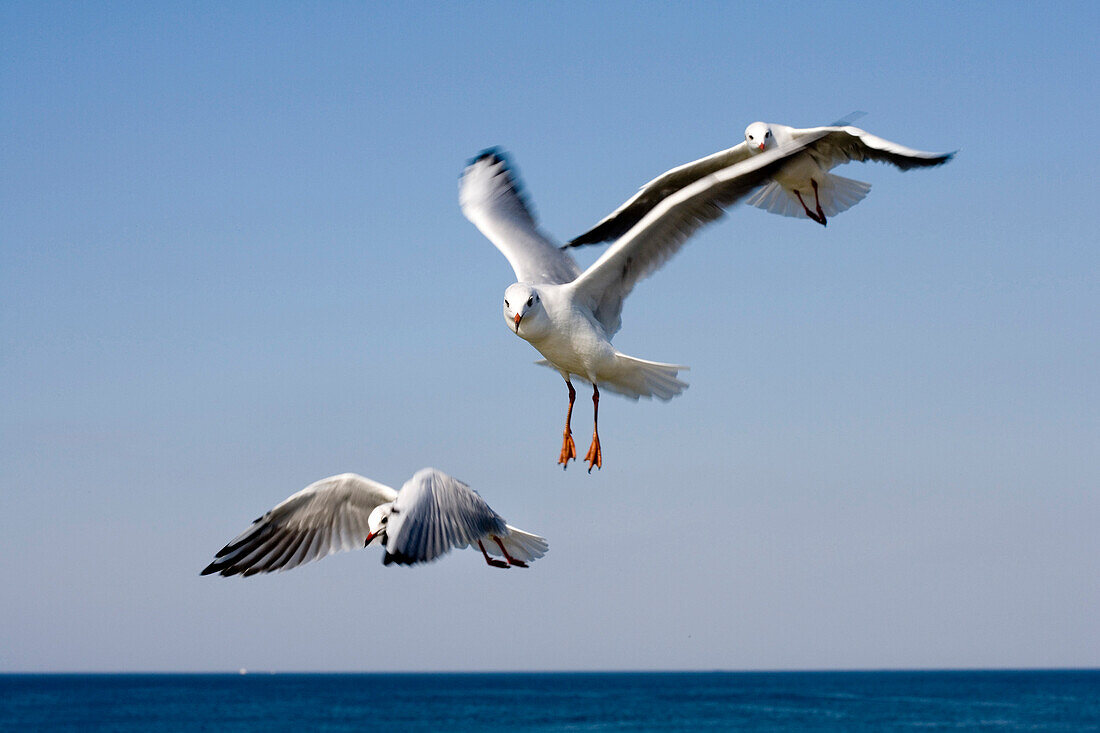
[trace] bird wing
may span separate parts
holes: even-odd
[[[363,547],[369,532],[368,517],[375,507],[395,500],[398,495],[392,488],[355,474],[347,473],[320,480],[293,495],[254,521],[252,525],[222,548],[201,574],[243,575],[286,570],[337,552]]]
[[[568,242],[565,247],[573,247],[602,242],[620,237],[636,224],[650,211],[671,194],[704,177],[749,158],[751,154],[746,141],[735,146],[674,168],[643,185],[636,194],[604,218],[588,231]]]
[[[953,157],[954,153],[932,153],[912,149],[876,136],[853,126],[832,126],[789,130],[792,140],[799,141],[810,139],[814,140],[808,147],[808,152],[825,170],[853,160],[860,161],[869,160],[890,163],[903,170],[941,165]]]
[[[610,335],[617,331],[623,301],[637,282],[652,273],[676,253],[695,231],[722,216],[724,211],[780,171],[788,159],[817,138],[808,137],[762,153],[703,177],[665,199],[647,214],[574,281],[566,287],[572,289],[574,299],[587,304]]]
[[[459,187],[459,202],[464,215],[505,255],[511,265],[519,282],[540,283],[564,283],[572,280],[581,272],[572,257],[558,248],[551,240],[540,231],[522,192],[522,188],[502,152],[496,149],[489,149],[470,162],[461,177]]]
[[[454,548],[461,548],[474,543],[487,534],[505,535],[506,524],[475,491],[457,479],[431,468],[418,471],[402,488],[388,518],[385,563],[410,564],[432,560]]]

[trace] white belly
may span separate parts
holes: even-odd
[[[555,327],[542,338],[529,339],[530,343],[557,369],[592,381],[599,381],[606,372],[615,366],[615,350],[605,336],[601,327],[577,309],[567,308],[564,312],[551,314]]]
[[[822,176],[826,173],[811,156],[803,153],[798,155],[775,176],[775,180],[786,189],[792,191],[796,190],[806,193],[812,193],[811,178],[820,181]]]

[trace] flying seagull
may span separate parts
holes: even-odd
[[[459,182],[459,200],[464,215],[506,256],[518,280],[505,290],[503,308],[505,322],[514,333],[529,342],[546,358],[541,363],[559,371],[568,386],[569,402],[558,463],[565,467],[577,454],[569,425],[576,392],[571,381],[572,377],[592,384],[594,417],[592,442],[585,457],[589,472],[603,463],[598,428],[599,389],[603,388],[635,400],[642,396],[670,400],[688,386],[677,375],[688,367],[638,359],[617,351],[609,341],[620,328],[623,301],[637,283],[672,257],[698,228],[721,217],[724,210],[749,194],[753,189],[782,172],[790,157],[818,139],[811,134],[733,164],[709,170],[651,206],[622,231],[619,240],[582,274],[574,258],[539,230],[513,169],[499,150],[490,148],[469,163]]]
[[[383,564],[413,564],[433,560],[450,550],[476,545],[489,565],[500,568],[523,567],[548,552],[546,540],[510,526],[479,495],[463,483],[438,470],[427,468],[419,471],[398,491],[360,475],[345,473],[317,481],[274,507],[221,549],[201,574],[244,575],[287,570],[329,555],[375,544],[384,547]]]
[[[830,174],[832,168],[853,160],[891,163],[902,170],[942,165],[953,157],[955,153],[930,153],[911,149],[873,135],[855,127],[844,125],[800,129],[777,124],[755,122],[746,127],[744,143],[672,169],[646,184],[631,198],[585,233],[570,241],[567,246],[578,246],[606,241],[621,236],[668,196],[703,177],[767,151],[793,144],[805,143],[805,150],[769,182],[747,199],[746,203],[779,215],[809,218],[824,226],[828,218],[846,210],[863,199],[871,188],[870,184]]]

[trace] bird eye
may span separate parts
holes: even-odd
[[[748,137],[749,140],[753,140],[754,139],[753,135],[749,134]]]
[[[527,304],[528,307],[532,306],[534,300],[533,296],[528,299]]]
[[[506,307],[510,307],[509,301],[506,298],[504,302],[505,306]]]
[[[771,137],[770,136],[770,131],[767,131],[765,134],[765,138]]]

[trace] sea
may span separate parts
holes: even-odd
[[[246,673],[231,674],[0,674],[0,731],[362,731],[392,733],[407,731],[828,731],[933,730],[1100,731],[1100,670],[1000,671],[739,672],[344,674]]]

